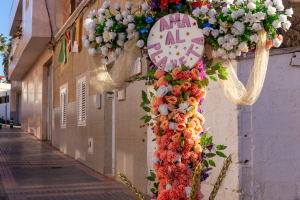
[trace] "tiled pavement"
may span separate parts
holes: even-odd
[[[133,200],[137,199],[126,186],[102,175],[69,157],[31,135],[23,132],[21,129],[6,129],[0,129],[0,173],[1,177],[0,186],[0,200],[77,200],[86,200],[90,199],[101,200]]]

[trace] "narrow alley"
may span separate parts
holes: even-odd
[[[0,130],[0,172],[1,176],[0,187],[0,200],[36,200],[40,199],[47,200],[65,200],[70,199],[83,200],[87,199],[108,200],[130,200],[137,199],[125,185],[102,175],[78,162],[72,158],[60,152],[45,142],[39,140],[32,135],[24,132],[20,129],[9,129],[5,128]]]

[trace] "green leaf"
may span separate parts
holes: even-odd
[[[223,150],[227,148],[227,146],[223,145],[217,145],[216,148],[218,150]]]
[[[204,77],[205,85],[208,86],[209,85],[209,81],[207,77]]]
[[[225,71],[220,73],[222,76],[228,76],[229,74],[229,73]]]
[[[153,97],[154,95],[154,93],[150,92],[150,96]]]
[[[146,104],[150,104],[150,100],[147,98],[147,96],[146,92],[142,90],[142,98],[145,103]]]
[[[198,88],[202,88],[202,82],[201,81],[197,81],[197,86]]]
[[[186,4],[184,5],[183,5],[181,9],[180,9],[182,13],[186,11],[188,5]]]
[[[218,77],[222,80],[227,80],[227,77],[222,75],[223,74],[218,74]]]
[[[208,158],[211,158],[217,155],[213,153],[208,153],[204,155]]]
[[[176,82],[181,85],[184,81],[185,80],[177,80]]]
[[[155,76],[156,71],[154,70],[149,70],[149,75],[153,78],[157,80],[157,78]]]
[[[198,19],[197,21],[198,27],[199,29],[203,29],[203,24],[201,19]]]
[[[204,72],[208,75],[212,75],[216,73],[215,72],[211,70],[207,70]]]
[[[165,79],[167,80],[171,80],[172,82],[173,78],[171,74],[166,74],[164,78]]]
[[[151,116],[147,116],[146,120],[145,118],[145,123],[149,122],[151,120]]]
[[[217,82],[217,79],[213,76],[208,77],[213,81]]]
[[[213,66],[214,70],[218,70],[223,64],[223,62],[219,62],[217,63]]]
[[[168,12],[168,10],[169,10],[167,6],[163,5],[162,6],[162,11],[164,12]]]
[[[182,96],[185,101],[188,95],[188,92],[183,92],[183,95]]]
[[[150,108],[148,107],[143,107],[143,108],[146,112],[150,112]]]
[[[204,160],[203,163],[205,167],[206,165],[206,168],[208,168],[208,164],[207,160]]]
[[[181,68],[183,72],[184,71],[188,71],[189,70],[186,66],[182,64]]]
[[[145,115],[139,120],[145,120],[148,116],[149,115]]]
[[[223,153],[219,151],[216,151],[216,154],[221,157],[227,158],[227,156]]]
[[[162,136],[163,135],[163,131],[159,131],[156,135],[158,136]]]
[[[159,183],[155,182],[157,183],[154,183],[154,187],[157,189],[158,189]]]
[[[206,63],[206,67],[209,68],[210,68],[213,62],[213,59],[211,59]]]
[[[218,72],[221,73],[225,71],[226,71],[227,67],[222,67],[218,69]]]
[[[212,142],[213,138],[212,135],[211,137],[207,139],[206,144],[206,146],[210,146]]]
[[[207,132],[200,138],[204,140],[202,141],[206,141],[208,134],[208,132]]]
[[[152,172],[150,172],[151,177],[156,178],[156,174]]]
[[[209,164],[214,167],[216,167],[215,162],[211,160],[209,160]]]
[[[154,178],[150,176],[146,177],[146,178],[151,181],[155,181],[155,178]]]
[[[145,102],[143,102],[140,104],[140,108],[141,107],[145,106]]]
[[[155,188],[151,188],[150,191],[153,193],[155,193],[156,189]]]
[[[181,146],[183,149],[184,145],[185,140],[181,140]]]

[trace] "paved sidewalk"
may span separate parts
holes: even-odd
[[[0,173],[1,177],[0,186],[0,200],[64,200],[86,200],[90,199],[103,200],[135,200],[137,199],[125,185],[102,175],[69,157],[31,135],[23,132],[21,129],[0,129]]]

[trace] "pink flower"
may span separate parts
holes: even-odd
[[[178,161],[178,153],[177,152],[171,151],[169,150],[167,154],[167,158],[168,162],[173,163],[177,161]]]
[[[167,96],[166,99],[167,102],[171,104],[176,104],[178,101],[177,97],[173,96]]]
[[[191,73],[191,78],[194,80],[199,80],[200,78],[200,71],[199,70],[194,68],[193,70],[192,68],[190,75]]]
[[[162,122],[161,127],[164,131],[169,131],[169,121],[166,120]]]
[[[165,86],[167,86],[168,82],[168,80],[164,79],[164,76],[160,78],[157,83],[157,87],[160,87],[164,85]]]
[[[171,74],[174,80],[176,80],[180,79],[181,68],[179,67],[177,68],[175,68]]]
[[[157,96],[154,97],[156,98],[153,98],[151,103],[152,107],[153,108],[159,109],[158,108],[159,106],[164,103],[164,98],[160,98]]]
[[[189,82],[185,82],[181,84],[181,87],[183,91],[187,92],[191,86],[191,83]]]
[[[159,79],[165,75],[165,72],[159,68],[155,71],[157,72],[153,75],[158,79]]]
[[[180,85],[176,85],[173,87],[172,94],[177,97],[180,96],[181,90],[181,86]]]
[[[156,108],[151,108],[150,113],[151,111],[151,114],[156,116],[157,114],[158,116],[158,109]]]

